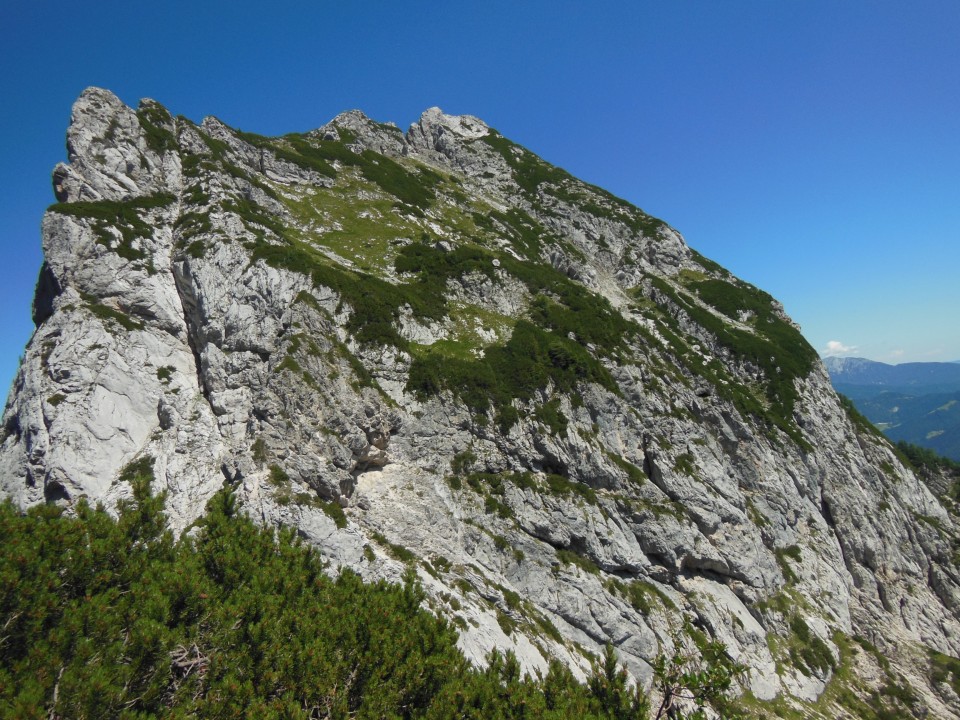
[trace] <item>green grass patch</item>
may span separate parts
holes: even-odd
[[[570,393],[582,382],[595,382],[616,393],[615,383],[603,366],[582,346],[566,337],[543,329],[526,320],[518,320],[509,339],[504,345],[489,347],[482,358],[460,359],[428,347],[416,346],[406,389],[422,400],[447,390],[477,414],[484,415],[492,409],[501,427],[509,429],[519,418],[513,400],[528,401],[551,384],[555,393]]]
[[[932,649],[928,649],[928,654],[930,663],[929,670],[929,677],[934,685],[945,683],[949,685],[957,695],[960,695],[960,659],[949,656],[938,652]]]
[[[572,481],[565,477],[554,473],[547,473],[546,480],[547,487],[552,495],[563,497],[573,495],[579,496],[591,505],[596,505],[598,501],[595,490],[589,486],[579,482]]]
[[[590,574],[599,575],[602,571],[592,560],[569,549],[556,549],[556,556],[559,562],[563,565],[573,565]]]
[[[512,509],[504,500],[506,487],[504,483],[509,474],[502,474],[478,472],[468,473],[464,478],[471,489],[483,498],[485,511],[489,514],[495,514],[502,518],[512,518],[514,514]]]
[[[256,147],[270,151],[279,159],[331,178],[338,176],[335,164],[357,168],[364,178],[395,198],[408,209],[420,215],[437,198],[433,188],[442,180],[438,174],[427,169],[414,168],[408,169],[400,162],[369,150],[355,152],[346,145],[352,140],[344,129],[340,129],[341,141],[325,140],[313,135],[288,134],[280,138],[269,138],[251,133],[237,132],[237,136]]]
[[[686,452],[677,455],[674,460],[673,467],[674,472],[692,477],[696,477],[696,467],[693,454],[692,453]]]
[[[254,460],[259,463],[264,463],[268,458],[268,454],[267,445],[264,439],[260,437],[253,442],[251,446],[251,454]]]
[[[671,599],[654,585],[645,581],[637,580],[623,582],[616,578],[610,577],[604,583],[608,591],[628,601],[633,608],[644,615],[649,615],[654,609],[657,603],[671,610],[676,610],[676,606]]]
[[[149,455],[145,455],[132,461],[123,467],[120,472],[118,478],[119,482],[134,485],[141,483],[146,483],[148,487],[154,480],[154,472],[155,458]]]
[[[286,471],[281,466],[274,464],[269,467],[269,472],[268,479],[271,485],[277,488],[283,488],[288,486],[290,482],[290,478]]]
[[[81,293],[87,308],[92,314],[107,324],[109,329],[111,323],[115,323],[128,331],[140,330],[144,328],[144,323],[140,320],[132,317],[126,313],[98,302],[95,297]]]
[[[378,532],[374,532],[371,537],[379,544],[386,549],[388,554],[396,560],[406,564],[412,564],[418,559],[413,552],[399,544],[392,543],[382,534]]]
[[[882,432],[874,425],[861,413],[857,410],[852,401],[843,394],[837,393],[841,405],[850,421],[858,431],[867,435],[886,440]]]
[[[337,529],[345,529],[348,523],[343,507],[336,501],[323,501],[318,498],[313,503],[318,507],[329,517],[334,521]]]
[[[559,435],[566,431],[568,425],[568,421],[566,417],[562,412],[560,408],[560,401],[557,397],[552,399],[536,408],[534,412],[534,417],[547,428],[552,435]]]
[[[788,623],[793,635],[788,645],[789,656],[795,667],[809,675],[816,671],[823,675],[836,668],[836,663],[828,645],[818,636],[813,633],[800,615],[794,615]]]
[[[643,485],[648,478],[641,468],[630,462],[623,457],[615,453],[607,452],[607,457],[618,467],[625,472],[630,482],[636,485]]]

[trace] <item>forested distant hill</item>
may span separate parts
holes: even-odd
[[[907,363],[900,365],[890,365],[859,358],[826,358],[824,362],[836,390],[851,399],[859,411],[894,441],[903,440],[932,450],[945,457],[960,461],[960,363]]]

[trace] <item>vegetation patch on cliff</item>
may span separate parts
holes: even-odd
[[[163,499],[149,493],[149,472],[139,466],[129,473],[134,498],[121,504],[117,519],[80,501],[72,518],[52,506],[40,506],[21,516],[8,501],[0,506],[0,542],[9,550],[0,556],[0,617],[4,630],[0,650],[0,701],[5,715],[22,718],[63,717],[287,717],[387,717],[414,718],[495,717],[596,718],[644,718],[648,701],[637,689],[630,689],[611,649],[595,666],[586,684],[579,684],[565,666],[554,661],[545,675],[524,678],[513,655],[491,654],[486,670],[474,669],[456,648],[457,632],[445,621],[421,608],[426,596],[409,572],[402,585],[365,584],[350,570],[331,580],[320,557],[297,540],[294,531],[258,528],[240,512],[233,495],[225,491],[214,497],[195,532],[175,540],[164,524]]]
[[[752,365],[762,373],[762,396],[758,397],[739,381],[731,377],[721,366],[701,361],[702,367],[695,368],[696,372],[711,380],[720,394],[731,399],[742,413],[756,416],[781,429],[803,448],[809,447],[793,418],[794,406],[798,398],[796,382],[808,376],[813,368],[818,356],[796,328],[778,316],[772,306],[772,298],[753,287],[720,280],[693,280],[687,288],[698,294],[699,300],[717,309],[719,315],[704,308],[684,290],[659,277],[652,277],[650,283],[676,310],[665,309],[658,315],[674,332],[670,340],[685,349],[689,344],[680,339],[684,334],[674,313],[679,310],[711,336],[723,351],[729,352],[734,363]],[[739,327],[737,323],[750,325],[750,329]]]
[[[174,196],[164,193],[138,197],[123,201],[106,200],[65,202],[51,205],[47,211],[88,220],[97,243],[105,247],[131,262],[144,260],[148,255],[139,241],[153,236],[154,228],[150,221],[144,219],[143,213],[168,206],[176,200]],[[147,270],[152,270],[152,266],[148,266]]]

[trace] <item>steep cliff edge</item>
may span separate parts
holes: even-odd
[[[212,117],[197,125],[147,100],[134,112],[105,90],[89,89],[76,102],[68,135],[69,161],[53,171],[56,199],[43,220],[44,263],[33,308],[37,325],[5,409],[0,450],[0,489],[20,505],[93,498],[109,506],[131,491],[119,476],[132,462],[150,461],[176,527],[186,528],[225,481],[235,485],[247,511],[262,522],[291,525],[333,561],[371,578],[399,578],[405,563],[416,565],[435,609],[458,623],[463,649],[478,660],[491,646],[512,647],[527,668],[542,668],[551,653],[583,668],[583,655],[611,642],[635,677],[646,680],[656,653],[713,636],[750,669],[748,690],[784,716],[801,708],[816,717],[867,717],[857,703],[960,718],[960,699],[931,664],[930,651],[960,657],[960,588],[954,519],[880,436],[850,422],[817,358],[775,300],[699,255],[670,227],[598,188],[580,182],[472,118],[429,110],[405,133],[352,110],[313,132],[270,138],[237,132]]]

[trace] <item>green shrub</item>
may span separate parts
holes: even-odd
[[[385,536],[375,531],[372,535],[373,539],[382,546],[386,548],[388,553],[395,559],[403,563],[410,564],[414,563],[417,558],[413,552],[399,544],[391,543]]]
[[[137,111],[137,117],[143,131],[148,147],[157,154],[162,155],[169,151],[176,150],[178,146],[175,133],[167,127],[174,124],[174,120],[168,111],[158,103],[151,101],[143,101]]]
[[[671,599],[651,583],[640,580],[624,582],[616,578],[611,577],[604,582],[607,590],[627,600],[635,610],[645,615],[649,615],[653,609],[654,603],[658,603],[672,610],[676,610],[676,606]]]
[[[600,568],[590,559],[571,550],[565,549],[557,549],[556,554],[557,558],[562,565],[573,565],[581,569],[590,574],[599,575],[601,572]]]
[[[169,194],[154,194],[156,195],[137,197],[123,201],[108,200],[90,201],[78,201],[51,205],[47,211],[89,220],[97,243],[106,247],[129,261],[140,261],[147,257],[145,250],[134,246],[134,240],[150,238],[154,227],[142,218],[142,212],[164,207],[174,202],[176,198]],[[117,230],[120,234],[119,239],[111,230]]]
[[[790,646],[790,657],[796,666],[808,672],[816,670],[823,674],[836,668],[836,662],[827,644],[816,635],[812,633],[803,618],[795,614],[790,620],[790,628],[797,642]]]
[[[956,694],[960,695],[960,659],[943,654],[928,648],[929,662],[930,660],[929,676],[934,685],[947,682]]]
[[[268,480],[275,487],[280,488],[284,488],[288,486],[290,482],[290,478],[286,471],[280,466],[276,464],[270,465]]]
[[[638,467],[621,456],[613,453],[607,453],[608,457],[622,470],[626,473],[629,481],[637,485],[641,485],[645,483],[647,478],[645,473]]]
[[[547,486],[552,494],[560,496],[575,494],[586,500],[589,504],[595,505],[599,502],[595,490],[589,486],[579,482],[572,481],[565,477],[554,473],[547,473],[546,478]]]
[[[566,430],[568,423],[567,419],[560,409],[560,402],[558,398],[554,398],[535,409],[534,416],[537,420],[545,425],[552,435],[557,435],[562,433]]]
[[[680,473],[692,477],[696,477],[696,469],[694,457],[690,452],[678,454],[674,460],[673,468],[674,472]]]
[[[955,473],[960,472],[960,462],[938,455],[935,451],[904,441],[898,441],[895,446],[900,455],[907,459],[907,464],[916,469],[932,472],[943,471]]]
[[[318,499],[313,501],[335,522],[337,529],[345,529],[348,523],[346,515],[342,506],[337,501],[323,501]]]
[[[0,705],[9,717],[183,717],[206,718],[267,717],[388,717],[433,720],[473,717],[611,720],[646,718],[649,705],[639,689],[630,687],[611,647],[594,665],[585,685],[577,682],[567,667],[554,660],[544,675],[523,676],[516,656],[493,651],[484,670],[473,667],[456,648],[457,633],[450,624],[422,608],[426,596],[410,570],[401,585],[365,584],[347,569],[332,580],[320,556],[300,542],[292,529],[257,528],[241,511],[229,490],[215,495],[194,531],[175,540],[166,527],[162,496],[151,495],[152,460],[143,457],[123,471],[133,485],[133,498],[120,504],[117,518],[80,500],[72,517],[47,504],[20,514],[8,500],[0,505],[0,591]],[[536,614],[534,621],[556,640],[563,639],[552,623]],[[522,598],[506,590],[503,601],[515,612],[523,608]],[[517,631],[516,621],[498,611],[498,620],[508,634]]]
[[[119,325],[128,331],[138,330],[143,329],[144,324],[141,320],[133,318],[121,311],[105,305],[85,296],[87,303],[87,309],[95,316],[104,321],[111,321]]]
[[[422,399],[447,389],[474,411],[482,415],[492,408],[501,426],[508,429],[517,419],[515,409],[511,412],[514,400],[528,401],[550,384],[556,393],[570,393],[581,382],[595,382],[613,391],[617,390],[615,383],[603,366],[582,347],[568,338],[542,329],[525,320],[518,320],[506,345],[489,347],[482,358],[460,359],[426,348],[419,351],[410,367],[407,390]],[[557,364],[558,348],[563,348],[564,361]],[[560,427],[559,415],[552,419]]]
[[[799,562],[801,558],[799,546],[793,545],[786,548],[775,549],[774,554],[777,562],[785,579],[789,583],[795,583],[800,580],[788,561],[788,558]]]
[[[265,441],[262,437],[256,439],[251,446],[251,453],[254,460],[260,463],[262,463],[266,461],[268,457],[267,446]]]
[[[850,421],[858,431],[879,438],[884,438],[882,432],[875,426],[861,413],[856,408],[851,400],[843,394],[837,393],[840,403]]]

